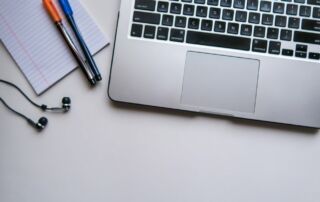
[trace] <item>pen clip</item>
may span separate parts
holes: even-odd
[[[74,15],[73,14],[73,11],[70,4],[68,0],[59,0],[60,5],[63,10],[65,14],[65,15],[70,16]]]
[[[52,1],[53,0],[43,0],[44,7],[45,7],[51,17],[55,23],[61,22],[62,20],[62,19],[56,7]]]

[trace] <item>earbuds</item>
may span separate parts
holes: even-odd
[[[67,112],[71,109],[71,99],[68,97],[64,97],[62,100],[62,106],[60,107],[55,107],[51,108],[44,104],[40,105],[31,100],[19,87],[12,83],[7,81],[3,80],[0,79],[0,83],[2,83],[14,88],[20,92],[32,105],[40,109],[45,112],[47,111],[50,112],[66,113]],[[0,97],[0,102],[2,102],[5,107],[9,109],[9,110],[22,118],[24,118],[29,124],[40,132],[46,127],[48,123],[48,119],[46,117],[42,117],[37,121],[39,122],[35,122],[26,116],[19,112],[15,110],[11,107]]]

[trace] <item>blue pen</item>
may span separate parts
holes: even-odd
[[[80,45],[86,59],[97,81],[101,81],[102,79],[101,75],[95,62],[84,40],[78,28],[73,16],[73,11],[70,5],[68,0],[59,0],[59,3],[62,9],[66,16],[68,21],[71,26]]]

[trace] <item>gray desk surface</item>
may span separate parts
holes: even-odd
[[[66,115],[46,114],[51,122],[43,133],[39,135],[23,121],[11,114],[2,105],[0,108],[0,202],[7,202],[136,202],[290,202],[320,202],[320,137],[318,132],[302,128],[248,121],[198,115],[176,111],[111,103],[107,98],[106,90],[112,50],[111,46],[95,57],[102,71],[105,80],[100,86],[93,90],[88,89],[79,70],[73,73],[40,97],[36,97],[32,90],[2,45],[0,45],[0,77],[13,81],[20,86],[37,101],[59,106],[61,97],[68,95],[73,99],[72,111]],[[106,34],[113,38],[119,4],[120,0],[81,0],[102,28]],[[27,103],[15,91],[1,86],[0,95],[14,106],[34,119],[38,119],[42,114]]]

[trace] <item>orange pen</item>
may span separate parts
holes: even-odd
[[[64,26],[62,22],[62,19],[56,7],[52,1],[53,0],[43,0],[43,3],[45,8],[52,19],[56,25],[58,29],[62,35],[70,50],[78,63],[82,70],[85,74],[91,85],[95,85],[96,81],[94,76],[90,69],[84,61],[82,57],[71,38],[69,34]]]

